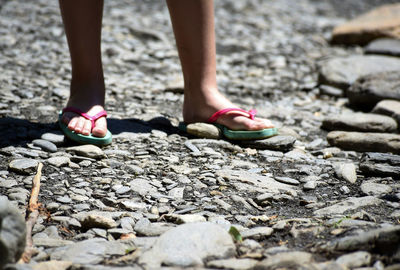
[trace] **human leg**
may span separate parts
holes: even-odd
[[[103,4],[103,0],[89,0],[81,1],[59,0],[60,7],[68,43],[71,58],[72,70],[72,76],[70,88],[70,97],[67,103],[67,107],[74,107],[90,115],[95,115],[104,109],[105,88],[101,58],[100,42],[101,38],[101,27]],[[84,135],[93,135],[99,137],[104,137],[107,131],[107,125],[104,116],[95,122],[96,126],[92,129],[92,122],[72,112],[67,112],[63,114],[62,120],[68,127],[71,130]]]
[[[183,112],[183,118],[186,123],[200,122],[204,122],[214,113],[222,109],[236,107],[218,91],[216,79],[216,54],[214,24],[214,9],[212,0],[167,0],[167,2],[170,13],[183,73],[185,86]],[[268,120],[257,118],[253,120],[243,116],[228,114],[218,118],[217,123],[222,124],[233,130],[259,130],[267,128],[272,128],[273,126]]]

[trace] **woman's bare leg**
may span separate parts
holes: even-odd
[[[101,57],[101,51],[100,47],[103,4],[103,0],[87,0],[81,1],[59,0],[60,7],[67,37],[71,59],[72,67],[72,78],[70,88],[70,97],[66,106],[73,106],[91,115],[93,115],[104,109],[105,89]],[[91,122],[73,113],[64,113],[63,119],[64,123],[68,125],[69,129],[81,134],[88,135],[92,132],[93,136],[104,137],[108,128],[104,117],[96,121],[96,126],[91,132]]]
[[[216,80],[216,54],[214,24],[214,13],[213,0],[167,0],[176,41],[183,72],[185,86],[183,112],[183,118],[186,123],[199,122],[205,122],[212,114],[221,109],[231,107],[236,107],[218,91]],[[223,115],[217,122],[235,130],[257,130],[274,127],[268,120],[258,119],[252,120],[242,116]]]

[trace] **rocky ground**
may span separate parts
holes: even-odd
[[[238,269],[400,269],[400,161],[399,110],[400,48],[397,40],[381,40],[366,47],[329,45],[332,29],[352,17],[378,5],[397,1],[320,1],[313,0],[245,1],[234,0],[216,1],[216,24],[219,86],[224,93],[243,108],[256,108],[259,115],[271,119],[280,129],[280,136],[256,142],[229,142],[221,139],[197,138],[178,130],[183,96],[182,79],[167,9],[164,1],[106,1],[103,25],[103,59],[106,79],[108,120],[114,143],[101,149],[93,146],[75,146],[65,141],[56,124],[58,112],[64,105],[68,96],[70,72],[69,56],[57,2],[46,0],[29,2],[1,0],[0,5],[0,206],[0,264],[17,261],[23,248],[20,213],[25,216],[38,163],[43,163],[39,201],[40,213],[32,233],[35,252],[29,264],[10,264],[4,269],[126,269],[179,269],[183,267]]]

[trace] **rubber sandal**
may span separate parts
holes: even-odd
[[[74,132],[69,129],[67,125],[62,122],[62,115],[66,112],[72,112],[77,114],[91,121],[92,125],[92,130],[95,126],[95,121],[100,118],[107,116],[107,112],[104,110],[100,112],[93,116],[91,116],[74,107],[67,107],[59,112],[59,118],[58,122],[61,129],[66,137],[78,143],[83,144],[91,144],[101,146],[110,144],[112,141],[112,135],[109,129],[104,137],[98,137],[91,135],[93,134],[87,135],[79,134]]]
[[[254,120],[257,111],[253,109],[248,111],[238,108],[227,108],[218,111],[211,116],[207,121],[207,122],[216,126],[220,129],[225,137],[230,140],[258,140],[268,138],[274,136],[278,134],[277,128],[271,128],[260,130],[254,130],[250,131],[242,130],[232,130],[221,124],[215,123],[219,117],[223,115],[230,114],[238,116],[244,116]],[[186,132],[187,126],[186,124],[181,122],[178,127],[181,130]]]

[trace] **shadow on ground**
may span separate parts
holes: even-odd
[[[61,133],[57,122],[53,123],[48,123],[32,122],[28,120],[11,117],[0,118],[0,147],[15,146],[23,146],[35,139],[39,139],[43,134],[48,132],[55,133]],[[169,135],[172,134],[178,134],[179,130],[174,126],[171,123],[167,118],[161,117],[157,117],[147,121],[145,121],[133,118],[125,119],[120,119],[108,118],[107,121],[109,129],[113,135],[117,135],[126,132],[138,134],[143,133],[151,133],[153,129],[165,132]]]

